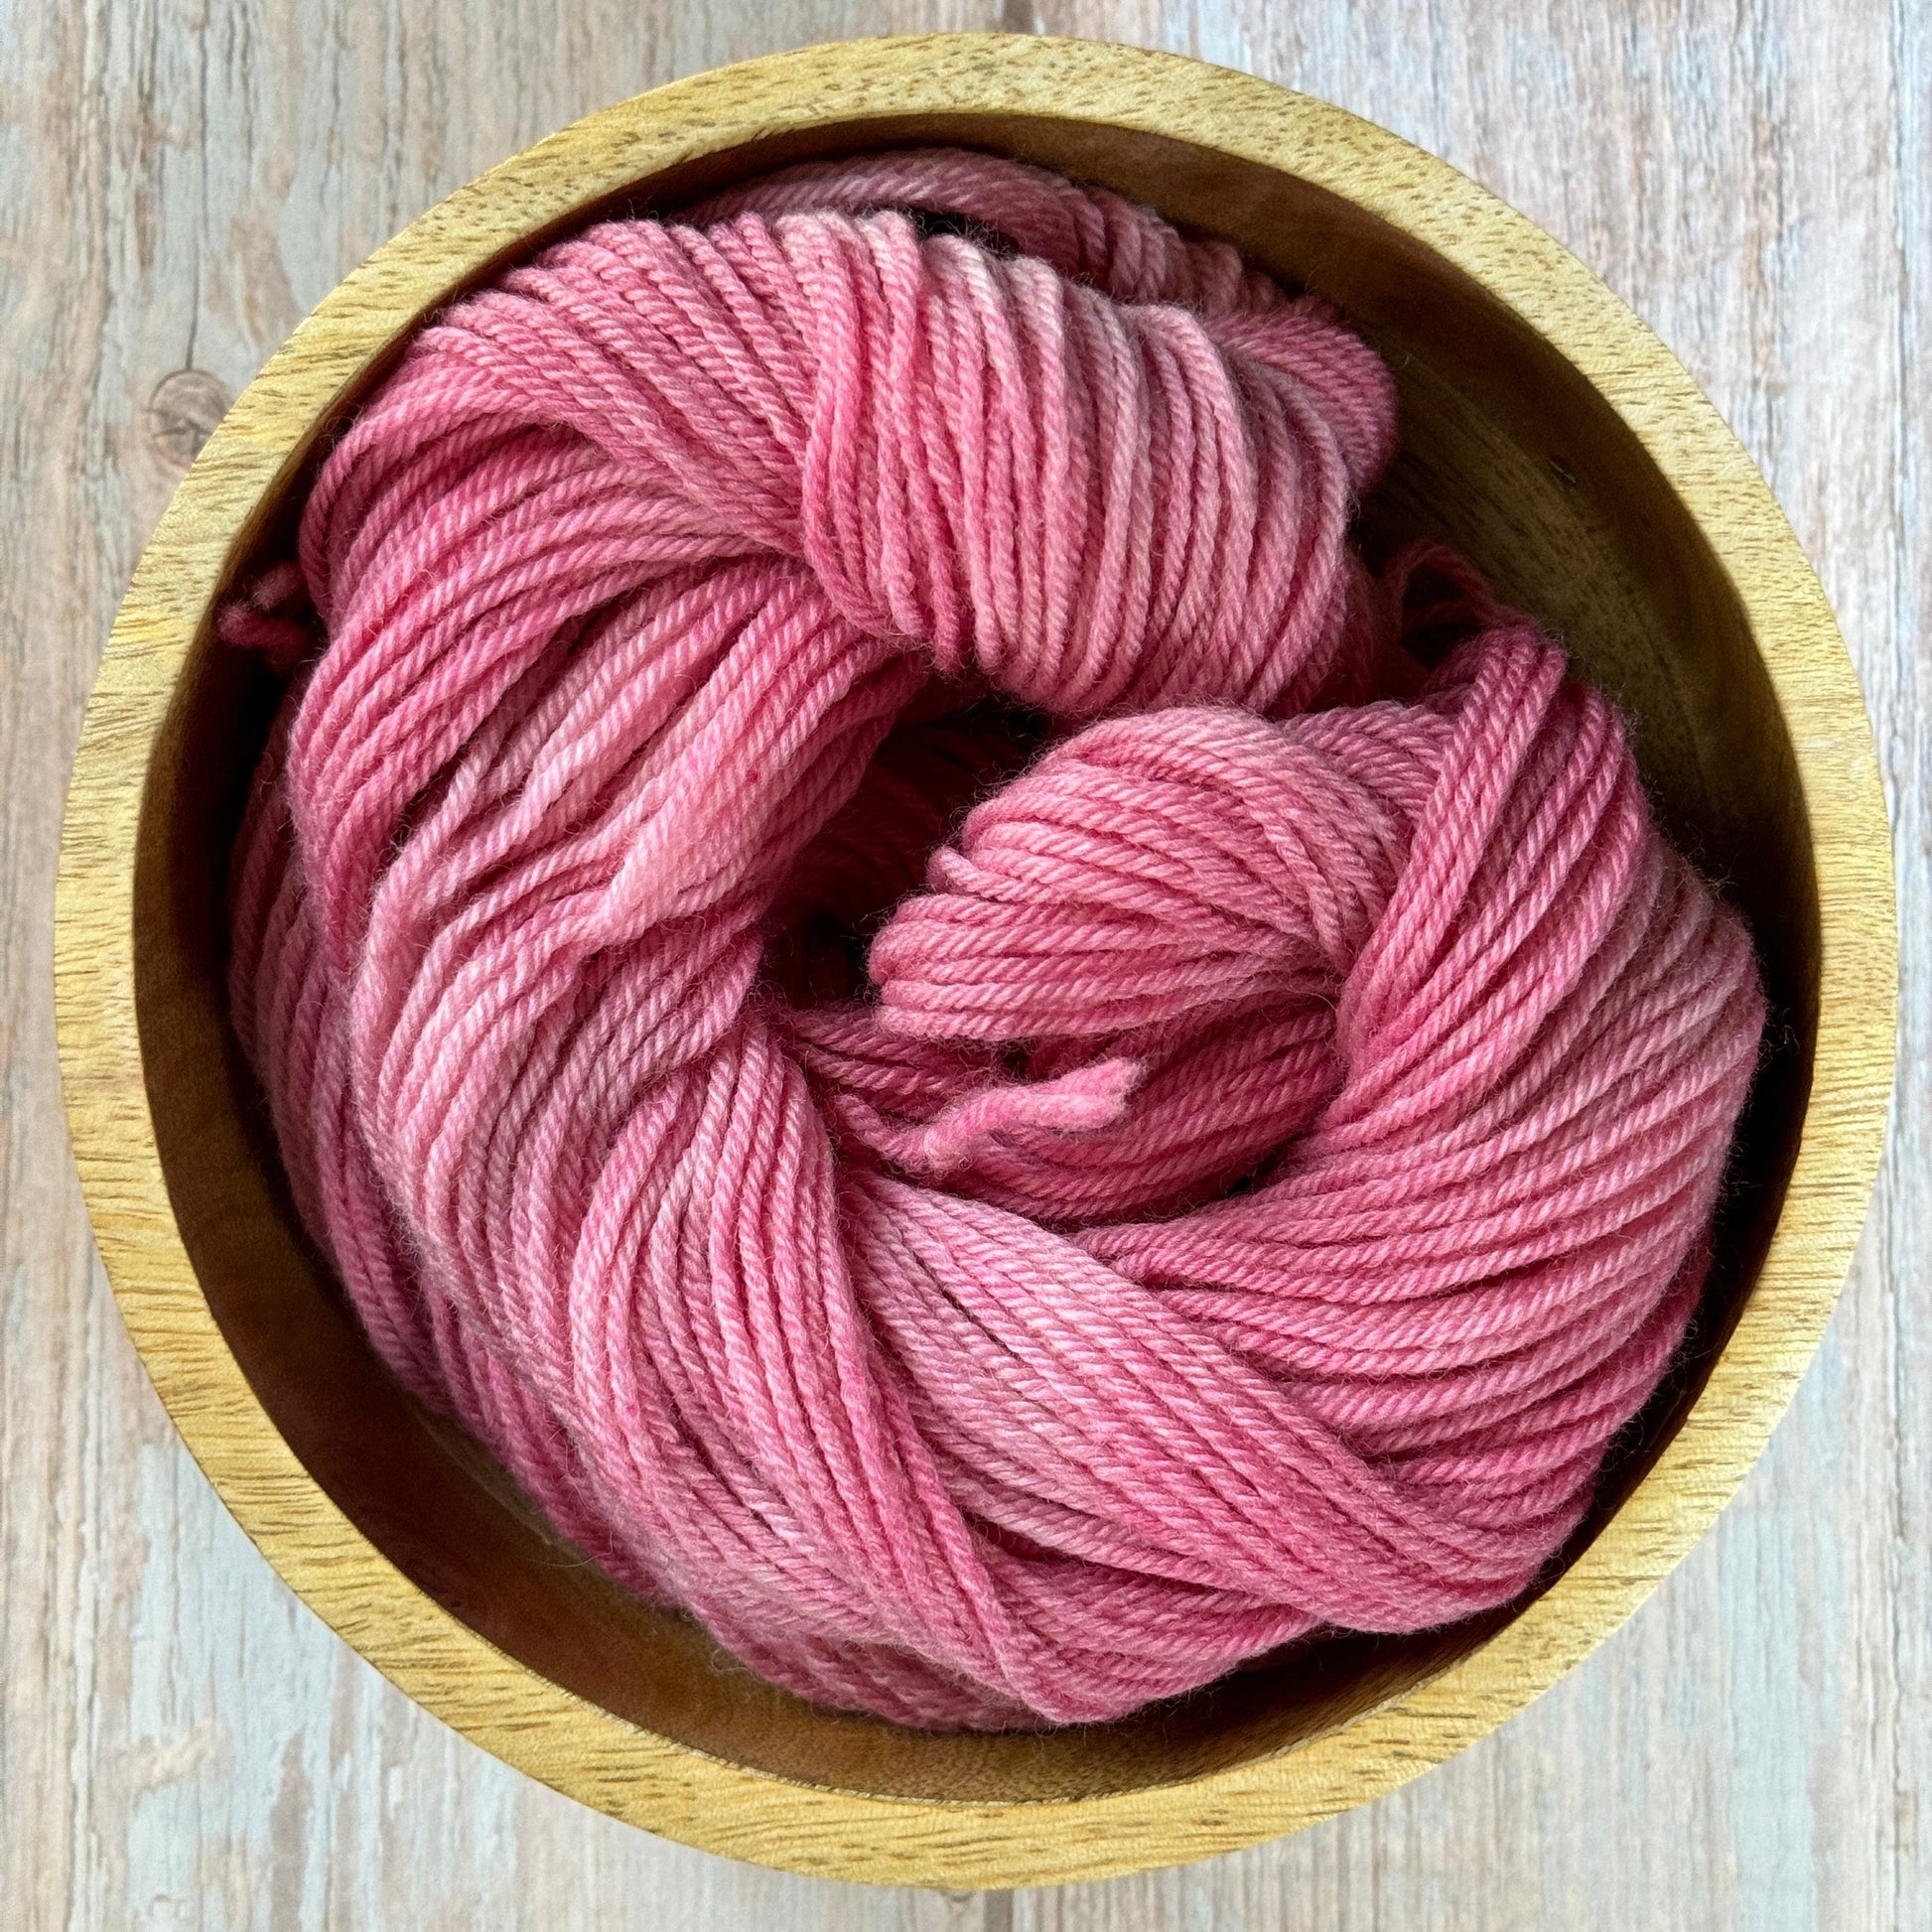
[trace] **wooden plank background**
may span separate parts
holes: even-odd
[[[1925,767],[1932,601],[1926,363],[1932,344],[1932,12],[1914,0],[1380,0],[836,4],[801,0],[0,0],[0,1022],[7,1081],[0,1119],[0,1926],[34,1928],[827,1928],[1042,1932],[1715,1928],[1932,1926],[1932,1870],[1918,1805],[1932,1759],[1932,1406],[1926,1395],[1932,1189],[1927,1186],[1932,813]],[[1381,1803],[1301,1837],[1186,1870],[1055,1890],[967,1897],[867,1890],[770,1874],[656,1842],[563,1801],[461,1741],[388,1687],[296,1602],[225,1515],[172,1433],[126,1339],[93,1255],[64,1137],[50,1012],[51,896],[64,780],[100,640],[140,546],[208,424],[309,306],[370,249],[451,187],[589,108],[678,74],[780,46],[882,31],[992,26],[1101,36],[1183,50],[1332,98],[1449,157],[1566,240],[1663,333],[1763,465],[1835,600],[1870,703],[1894,820],[1906,947],[1897,1127],[1862,1257],[1823,1352],[1763,1462],[1718,1528],[1626,1631],[1499,1735]]]

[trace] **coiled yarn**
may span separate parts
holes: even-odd
[[[754,1669],[815,1700],[933,1727],[1108,1720],[1323,1626],[1408,1631],[1501,1604],[1530,1587],[1582,1518],[1606,1448],[1659,1381],[1700,1294],[1711,1217],[1764,1016],[1746,933],[1654,831],[1617,714],[1451,560],[1418,552],[1374,579],[1345,540],[1350,513],[1395,447],[1391,378],[1335,315],[1110,195],[986,156],[922,151],[792,170],[672,218],[605,221],[435,318],[321,465],[292,557],[225,613],[223,630],[292,674],[232,860],[232,1017],[266,1092],[298,1206],[392,1370],[486,1444],[564,1534],[630,1588],[686,1608]],[[1420,621],[1411,577],[1446,581],[1454,647],[1427,674],[1400,646]]]

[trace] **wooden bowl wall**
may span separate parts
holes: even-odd
[[[1755,1457],[1821,1334],[1857,1240],[1876,1163],[1891,1074],[1895,956],[1886,823],[1858,684],[1818,587],[1764,483],[1683,369],[1631,314],[1555,242],[1445,165],[1331,106],[1174,57],[1023,37],[947,36],[823,47],[699,75],[588,118],[450,197],[337,288],[243,393],[183,483],[134,575],[90,703],[68,809],[57,938],[63,1066],[79,1169],[110,1279],[156,1387],[218,1492],[295,1590],[407,1693],[496,1754],[588,1803],[690,1844],[802,1871],[943,1885],[1032,1883],[1178,1862],[1294,1830],[1391,1788],[1489,1730],[1570,1668],[1633,1608],[1711,1521]],[[796,158],[936,140],[970,143],[1107,184],[1335,299],[1398,371],[1405,452],[1363,512],[1369,548],[1438,532],[1566,637],[1580,667],[1625,705],[1663,823],[1751,921],[1775,1006],[1771,1051],[1747,1117],[1691,1359],[1644,1415],[1559,1580],[1527,1606],[1418,1638],[1332,1641],[1129,1722],[1028,1737],[935,1736],[813,1709],[720,1662],[700,1630],[630,1600],[556,1543],[486,1455],[408,1400],[384,1373],[299,1227],[222,1003],[224,858],[275,694],[262,669],[210,644],[211,607],[290,524],[315,453],[427,311],[557,233],[610,209],[649,210]]]

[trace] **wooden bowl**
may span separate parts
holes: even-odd
[[[1878,1156],[1893,1059],[1895,946],[1886,820],[1856,677],[1819,588],[1768,489],[1703,394],[1642,324],[1553,240],[1446,165],[1331,106],[1186,60],[1065,40],[947,35],[828,46],[705,73],[590,117],[452,195],[325,299],[239,399],[182,484],[133,577],[88,709],[68,806],[57,935],[61,1043],[72,1138],[99,1245],[128,1325],[171,1416],[229,1508],[294,1589],[400,1688],[490,1751],[585,1802],[688,1844],[804,1872],[951,1886],[1055,1881],[1181,1862],[1295,1830],[1386,1791],[1481,1736],[1572,1667],[1633,1609],[1713,1519],[1757,1455],[1820,1337],[1857,1241]],[[316,451],[429,310],[559,232],[613,208],[651,209],[790,160],[912,142],[967,142],[1107,184],[1333,298],[1390,359],[1402,386],[1404,453],[1363,513],[1368,547],[1438,532],[1567,637],[1580,667],[1626,706],[1662,822],[1751,920],[1775,1006],[1771,1055],[1752,1098],[1690,1363],[1647,1410],[1554,1585],[1513,1610],[1411,1639],[1337,1640],[1135,1720],[1037,1736],[930,1735],[809,1707],[722,1663],[699,1629],[634,1602],[557,1546],[483,1452],[415,1407],[384,1373],[301,1232],[222,1008],[224,859],[273,697],[264,671],[210,645],[210,609],[291,517]]]

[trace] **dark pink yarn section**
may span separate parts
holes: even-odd
[[[222,622],[293,674],[232,859],[232,1016],[267,1094],[298,1206],[395,1374],[483,1440],[566,1535],[629,1587],[689,1610],[751,1667],[812,1699],[933,1727],[1110,1720],[1320,1627],[1410,1631],[1504,1603],[1529,1587],[1580,1521],[1607,1447],[1658,1383],[1698,1299],[1728,1143],[1753,1071],[1764,1009],[1746,933],[1654,831],[1619,720],[1528,621],[1493,604],[1452,559],[1413,553],[1374,580],[1347,544],[1348,517],[1395,448],[1389,373],[1333,314],[1107,194],[985,156],[926,151],[793,170],[670,219],[600,224],[435,319],[322,465],[289,562]],[[1460,639],[1425,674],[1401,639],[1446,617]],[[1448,603],[1419,613],[1411,572],[1448,578]]]

